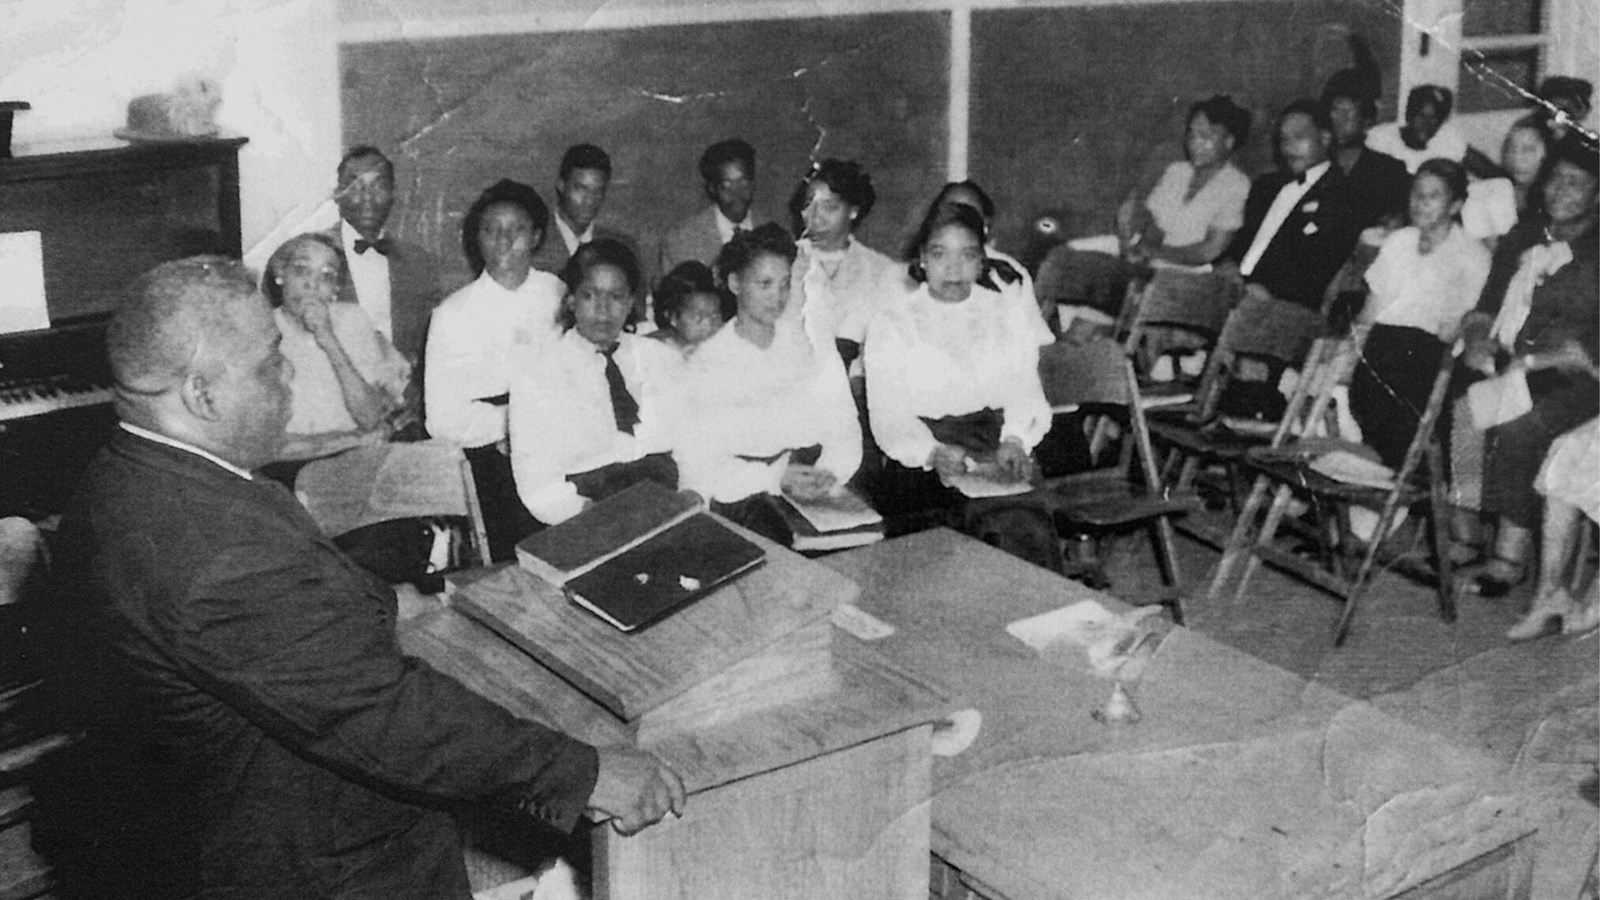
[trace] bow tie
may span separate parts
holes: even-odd
[[[371,241],[358,236],[354,241],[354,250],[358,255],[362,255],[370,249],[375,251],[381,255],[388,256],[392,250],[392,241],[386,237],[380,237]]]

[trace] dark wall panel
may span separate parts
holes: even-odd
[[[569,144],[590,140],[609,150],[616,168],[605,218],[638,238],[651,255],[662,228],[704,205],[695,162],[707,143],[737,135],[755,145],[759,155],[758,203],[777,215],[813,156],[856,158],[872,173],[881,202],[862,227],[864,241],[894,251],[945,174],[948,80],[948,16],[942,13],[895,14],[349,45],[340,49],[345,143],[374,143],[390,151],[397,164],[401,198],[395,223],[400,234],[438,249],[458,280],[467,277],[459,249],[460,217],[480,189],[502,176],[534,184],[549,203],[560,155]]]
[[[1272,165],[1267,141],[1272,114],[1299,95],[1314,95],[1331,72],[1350,64],[1347,38],[1354,33],[1366,39],[1383,69],[1385,90],[1393,92],[1398,72],[1400,27],[1389,4],[1351,0],[1238,0],[1234,2],[1200,2],[975,12],[973,16],[973,73],[970,172],[995,195],[1002,212],[996,227],[1002,245],[1015,248],[1026,242],[1028,226],[1039,212],[1061,212],[1071,236],[1108,232],[1116,205],[1137,185],[1151,183],[1166,164],[1181,157],[1184,119],[1192,101],[1225,92],[1255,113],[1255,129],[1238,163],[1251,176]]]

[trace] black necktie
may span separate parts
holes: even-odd
[[[605,373],[611,398],[616,426],[619,431],[632,435],[635,426],[639,421],[639,405],[628,389],[614,356],[620,344],[613,344],[608,348],[599,351],[606,357]]]
[[[380,237],[371,241],[361,237],[357,237],[353,244],[355,252],[360,256],[370,249],[375,251],[381,255],[387,256],[392,250],[391,240],[386,237]]]

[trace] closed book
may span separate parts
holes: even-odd
[[[884,536],[884,524],[882,516],[857,494],[848,489],[816,500],[800,500],[784,494],[773,501],[793,536],[793,549],[802,552],[819,552],[863,546],[882,540]]]
[[[704,504],[696,494],[686,491],[673,491],[655,482],[641,481],[605,499],[592,503],[572,518],[536,533],[517,544],[518,562],[525,568],[556,586],[564,585],[567,581],[640,544],[650,537],[702,510]]]
[[[564,587],[571,600],[622,631],[632,632],[707,594],[720,585],[762,563],[766,551],[706,513],[695,513],[580,575],[570,578]]]

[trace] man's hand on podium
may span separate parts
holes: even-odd
[[[680,816],[686,804],[686,792],[681,779],[675,772],[649,753],[622,747],[599,748],[599,764],[596,784],[588,804],[590,808],[610,817],[613,828],[621,835],[631,835],[659,821],[670,812]]]

